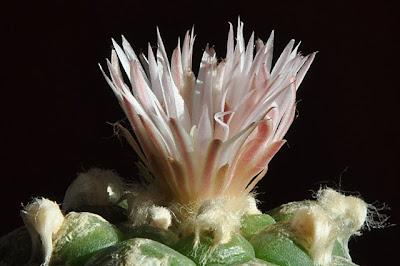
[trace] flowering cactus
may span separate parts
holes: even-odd
[[[321,190],[316,200],[288,204],[263,214],[258,208],[252,191],[268,169],[268,164],[285,142],[283,138],[295,117],[296,93],[316,54],[300,55],[293,39],[289,42],[272,67],[274,32],[265,43],[259,39],[255,41],[253,32],[246,46],[243,34],[243,24],[239,19],[235,44],[234,31],[231,23],[228,35],[226,58],[218,62],[214,48],[206,47],[203,54],[197,79],[192,70],[192,58],[195,35],[188,30],[181,46],[180,39],[170,61],[158,30],[157,35],[158,44],[155,52],[149,44],[147,56],[143,54],[137,56],[128,41],[122,36],[122,46],[112,40],[114,48],[107,63],[108,74],[100,67],[106,80],[116,96],[131,125],[134,134],[120,124],[115,124],[140,158],[138,165],[141,171],[142,183],[125,184],[115,172],[94,169],[80,175],[68,189],[63,204],[63,214],[55,204],[45,199],[35,200],[21,212],[32,240],[32,252],[26,247],[20,247],[20,254],[30,253],[30,262],[41,261],[43,265],[283,265],[353,265],[346,245],[350,236],[359,232],[367,216],[367,206],[361,199],[345,196],[331,189]],[[2,242],[5,250],[12,245],[11,236],[5,236]],[[13,236],[29,234],[23,229],[18,229]],[[6,265],[17,265],[11,259],[4,258]],[[129,84],[124,83],[123,70],[128,78]],[[29,217],[40,217],[40,221]]]

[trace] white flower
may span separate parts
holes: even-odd
[[[197,79],[192,71],[192,57],[194,38],[193,30],[186,33],[182,46],[178,39],[178,46],[173,52],[170,64],[160,35],[157,30],[158,46],[155,54],[149,44],[147,57],[142,54],[139,59],[126,39],[122,35],[122,47],[113,40],[114,49],[111,58],[107,63],[111,78],[102,72],[117,97],[130,122],[135,134],[136,139],[124,128],[120,127],[127,139],[151,174],[147,177],[149,182],[156,185],[160,192],[176,202],[184,204],[222,197],[236,197],[243,196],[250,192],[265,173],[269,162],[284,143],[283,138],[294,119],[296,98],[296,92],[312,62],[316,53],[304,57],[297,52],[298,44],[294,49],[294,39],[289,42],[272,68],[273,40],[273,31],[266,43],[259,39],[254,42],[254,32],[251,36],[246,47],[243,35],[243,24],[239,19],[235,46],[233,28],[231,24],[228,36],[226,58],[218,63],[214,48],[206,47],[201,62]],[[124,83],[119,63],[128,76],[130,84]]]

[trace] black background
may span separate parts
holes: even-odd
[[[195,44],[194,66],[198,65],[202,51],[207,43],[214,45],[220,58],[225,55],[228,21],[235,25],[239,14],[244,22],[246,39],[253,32],[265,41],[271,30],[275,29],[275,56],[279,53],[291,38],[302,41],[301,50],[304,54],[320,51],[298,93],[298,116],[286,137],[288,142],[270,164],[269,172],[259,184],[259,197],[265,210],[286,202],[308,198],[322,185],[329,185],[350,192],[359,193],[368,203],[381,202],[390,206],[390,223],[399,223],[399,201],[397,197],[399,171],[398,84],[399,67],[398,44],[399,23],[395,7],[382,1],[318,1],[314,3],[279,1],[174,1],[154,2],[116,0],[112,1],[55,1],[51,4],[40,1],[14,1],[13,6],[3,8],[2,59],[2,145],[1,202],[2,224],[0,236],[23,224],[18,214],[22,204],[26,204],[32,197],[41,196],[62,202],[64,192],[77,173],[95,166],[114,169],[126,178],[134,178],[136,157],[126,143],[113,136],[113,128],[106,122],[114,122],[125,117],[97,66],[110,56],[111,36],[119,41],[123,33],[137,51],[146,50],[148,42],[156,45],[156,25],[159,27],[170,56],[179,36],[183,38],[185,31],[194,25],[197,36]],[[389,265],[397,258],[398,230],[395,226],[364,233],[350,242],[354,261],[362,265]]]

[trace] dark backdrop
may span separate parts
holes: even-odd
[[[398,82],[399,61],[397,40],[399,24],[393,6],[374,1],[319,1],[315,3],[279,1],[196,1],[170,1],[113,1],[52,1],[56,3],[14,1],[13,6],[4,8],[2,42],[5,46],[2,50],[2,155],[1,192],[2,235],[22,224],[19,214],[21,203],[26,204],[32,197],[41,196],[62,202],[64,192],[77,173],[95,166],[114,169],[126,178],[134,178],[136,170],[133,163],[136,159],[133,151],[113,135],[113,128],[106,122],[115,122],[124,116],[96,64],[110,55],[111,36],[120,41],[120,34],[124,34],[136,50],[147,49],[147,42],[156,45],[155,29],[159,25],[168,53],[174,48],[178,37],[195,24],[196,36],[194,66],[198,65],[202,50],[207,43],[214,45],[219,56],[224,57],[229,20],[235,25],[239,14],[245,24],[245,35],[247,39],[254,29],[256,36],[266,40],[271,30],[275,30],[275,56],[279,53],[291,38],[302,41],[301,51],[305,54],[318,50],[318,55],[298,93],[298,116],[286,137],[288,143],[271,162],[269,171],[259,185],[260,198],[264,210],[286,202],[310,198],[313,190],[327,184],[346,191],[359,193],[368,203],[381,202],[390,206],[391,223],[398,223],[399,203],[397,195],[399,173]],[[398,231],[396,226],[384,229],[374,230],[352,240],[352,254],[356,262],[365,265],[384,265],[396,257]]]

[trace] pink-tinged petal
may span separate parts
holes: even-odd
[[[183,81],[183,85],[184,85],[182,93],[182,98],[183,98],[187,108],[188,113],[188,117],[191,118],[192,116],[193,97],[194,93],[196,78],[193,72],[191,71],[186,71],[185,73],[184,71]],[[191,124],[193,124],[192,121]]]
[[[130,62],[134,61],[139,62],[139,60],[136,54],[130,44],[122,34],[122,46],[125,54]],[[138,64],[138,67],[142,75],[144,80],[147,84],[148,85],[150,85],[150,83],[143,68],[141,64]]]
[[[284,112],[281,117],[276,120],[279,124],[276,130],[274,137],[274,141],[278,141],[276,140],[282,139],[287,132],[290,126],[293,121],[295,114],[295,102],[296,88],[294,84],[293,83],[285,96],[285,99],[280,106]]]
[[[128,109],[131,109],[133,114],[140,114],[147,118],[148,118],[148,116],[145,111],[135,98],[131,93],[125,83],[119,79],[119,76],[117,75],[110,62],[107,60],[108,67],[112,78],[113,80],[113,85],[115,85],[114,89],[120,96],[120,103],[128,117],[129,119]]]
[[[156,180],[147,180],[151,183],[154,183],[163,193],[174,194],[173,187],[173,183],[174,174],[170,165],[167,160],[167,155],[163,154],[153,141],[153,139],[148,136],[145,126],[143,125],[143,121],[139,115],[134,115],[131,120],[132,126],[143,150],[148,161],[149,169],[152,173]]]
[[[243,95],[242,94],[242,99],[241,99],[233,111],[235,113],[232,116],[230,124],[230,129],[232,132],[236,132],[240,130],[240,128],[243,128],[244,124],[242,123],[245,123],[249,115],[252,111],[254,107],[256,95],[255,91],[256,85],[256,76],[253,76],[252,81],[253,82],[248,82],[249,88],[247,93]]]
[[[180,154],[180,158],[177,159],[183,164],[185,171],[185,175],[189,177],[189,184],[196,184],[196,172],[194,168],[193,155],[192,157],[193,149],[191,142],[190,137],[187,132],[183,129],[175,119],[171,118],[169,122],[175,141],[178,150]],[[191,193],[198,193],[195,191],[196,187],[193,187]]]
[[[114,48],[123,67],[129,79],[130,79],[130,61],[122,49],[114,39],[112,39],[112,43]]]
[[[285,94],[290,85],[289,86],[281,88],[278,89],[280,90],[273,91],[266,99],[262,99],[263,101],[264,102],[259,102],[255,108],[253,109],[251,113],[241,125],[246,126],[254,121],[259,121],[259,120],[264,118],[267,113],[272,109],[277,107],[278,106],[275,101],[280,96]],[[263,114],[263,116],[261,115],[259,114]]]
[[[224,162],[231,162],[234,166],[240,155],[239,150],[243,147],[244,143],[249,141],[248,138],[250,136],[260,123],[262,123],[267,115],[274,107],[272,107],[267,110],[259,115],[258,119],[256,119],[257,122],[252,123],[246,127],[233,137],[224,142],[224,146],[221,158],[223,158],[227,161]],[[233,178],[231,171],[229,174],[229,179]],[[235,170],[232,166],[230,170]]]
[[[183,71],[182,62],[182,58],[180,46],[180,41],[178,38],[178,43],[177,48],[175,48],[172,55],[171,64],[171,71],[174,83],[175,83],[181,95],[183,93],[184,86],[183,82],[184,84],[183,76],[184,78]]]
[[[107,61],[107,65],[110,73],[111,79],[113,83],[119,89],[123,92],[125,93],[129,93],[129,88],[126,92],[124,89],[125,87],[123,86],[124,82],[123,81],[120,77],[119,72],[118,74],[118,69],[115,69],[115,65],[113,66],[111,62],[108,59]]]
[[[221,166],[216,172],[214,177],[213,178],[212,186],[210,190],[210,194],[216,196],[214,197],[218,197],[221,196],[226,188],[229,184],[228,174],[230,165],[228,164],[224,164],[226,165]]]
[[[228,35],[227,48],[226,59],[230,59],[233,55],[234,49],[234,39],[233,26],[229,21],[229,31]]]
[[[187,30],[183,44],[182,51],[182,61],[183,71],[184,73],[192,70],[192,60],[193,46],[195,38],[194,33],[194,27],[193,27],[190,34]]]
[[[257,97],[257,108],[259,104],[265,103],[270,97],[271,99],[271,95],[273,95],[274,91],[277,87],[276,88],[276,83],[280,76],[275,76],[277,77],[272,78],[268,72],[266,72],[266,66],[263,66],[260,72],[261,73],[260,78],[261,81],[258,83],[257,91],[256,89]],[[267,75],[268,79],[263,79],[263,77],[266,77]]]
[[[148,118],[148,116],[145,111],[135,98],[131,93],[129,89],[123,81],[121,81],[112,66],[110,62],[107,60],[107,64],[112,78],[113,80],[112,82],[113,86],[110,85],[112,89],[113,89],[117,96],[120,101],[120,103],[128,117],[129,118],[128,110],[126,109],[132,109],[132,113],[135,114],[140,114]],[[107,77],[107,82],[111,82]]]
[[[122,81],[123,79],[121,70],[119,64],[118,56],[116,54],[115,50],[112,50],[111,57],[111,63],[112,67],[119,79],[120,80]]]
[[[185,171],[183,165],[178,161],[172,158],[168,158],[168,160],[173,172],[173,178],[172,182],[176,188],[174,191],[178,194],[178,198],[181,202],[182,203],[187,203],[191,201],[190,195],[191,196],[195,196],[191,194],[191,190],[188,177],[185,173]]]
[[[260,153],[258,157],[251,161],[252,166],[247,166],[248,168],[244,171],[236,173],[240,176],[244,176],[248,177],[247,180],[242,180],[243,183],[239,183],[243,186],[242,187],[246,194],[250,192],[258,182],[262,179],[263,175],[255,176],[263,170],[267,168],[270,161],[274,156],[280,149],[286,141],[284,140],[280,140],[269,145],[263,153]],[[241,169],[239,164],[237,169]],[[253,177],[256,177],[253,181]],[[246,188],[246,184],[248,184],[247,186]]]
[[[226,76],[231,78],[226,79],[225,86],[228,93],[227,94],[226,102],[234,108],[241,99],[242,91],[241,92],[242,87],[237,84],[243,78],[241,75],[241,62],[242,52],[240,52],[239,45],[236,45],[234,53],[233,58],[227,61],[226,68]]]
[[[162,57],[165,62],[165,65],[169,71],[169,63],[167,54],[160,34],[159,28],[157,26],[157,38],[158,50],[160,53]]]
[[[270,139],[272,134],[273,126],[271,120],[263,120],[257,127],[251,135],[252,136],[254,134],[253,138],[249,137],[250,141],[247,141],[247,144],[243,145],[241,149],[238,152],[238,154],[233,162],[231,175],[234,176],[235,180],[239,184],[246,186],[255,175],[257,173],[261,171],[261,169],[265,167],[267,163],[264,163],[269,159],[264,157],[269,146]],[[241,189],[239,186],[234,189]]]
[[[258,74],[259,75],[255,75],[255,86],[254,93],[252,96],[252,105],[253,107],[259,104],[259,103],[264,95],[268,94],[269,90],[271,87],[270,85],[271,81],[271,77],[267,69],[265,64],[262,64],[262,65]]]
[[[281,71],[286,63],[289,57],[295,41],[293,40],[291,40],[287,45],[284,50],[279,57],[274,67],[273,68],[271,75],[272,76],[278,75]]]
[[[264,48],[264,43],[259,37],[255,42],[256,54],[261,50]]]
[[[214,126],[214,138],[219,139],[223,141],[225,141],[228,139],[229,135],[229,125],[225,122],[224,117],[232,114],[232,111],[227,111],[229,112],[219,112],[214,115],[214,119],[216,122]]]
[[[202,168],[203,170],[201,174],[201,178],[198,181],[198,185],[202,187],[199,190],[201,194],[200,198],[206,198],[210,196],[209,192],[211,192],[210,190],[213,184],[214,172],[217,165],[222,145],[222,141],[217,139],[213,139],[209,144],[207,151],[207,153],[204,159],[205,159],[203,163],[204,165]]]
[[[265,44],[267,48],[265,53],[268,53],[268,56],[266,60],[266,66],[269,72],[271,72],[272,67],[273,51],[274,33],[274,31],[272,31],[268,39],[266,44]]]
[[[114,93],[121,105],[123,100],[121,93],[118,88],[116,88],[112,81],[109,78],[105,73],[101,65],[99,64],[98,63],[100,70],[101,71],[106,81]]]
[[[145,75],[147,79],[147,83],[150,85],[151,85],[149,80],[148,77],[150,75],[149,72],[149,63],[147,58],[144,53],[140,53],[139,55],[139,59],[142,66],[146,74]]]
[[[147,137],[151,139],[155,146],[158,150],[158,153],[160,153],[164,156],[167,156],[168,154],[167,148],[158,128],[155,127],[154,124],[149,121],[139,114],[138,116],[143,127],[147,134]]]
[[[148,54],[149,68],[149,72],[151,84],[152,89],[154,93],[161,105],[164,105],[165,100],[159,72],[158,65],[155,58],[154,54],[152,50],[152,48],[149,43],[148,46]]]
[[[257,52],[250,69],[249,72],[251,74],[258,74],[260,71],[263,65],[267,66],[266,65],[269,57],[270,57],[270,53],[273,51],[267,51],[268,47],[264,45],[263,49]],[[267,68],[263,71],[267,70],[269,77],[270,75],[269,70]]]
[[[240,18],[238,18],[237,35],[236,39],[237,45],[240,55],[240,70],[244,69],[243,68],[244,62],[245,44],[244,38],[243,35],[243,31],[244,23],[240,21]]]
[[[163,157],[149,137],[148,138],[147,133],[142,124],[138,115],[133,115],[130,119],[131,124],[137,138],[143,151],[148,163],[147,165],[152,173],[156,179],[159,178],[163,178],[162,176],[158,177],[157,173],[157,169],[152,166],[154,163],[151,158],[153,158],[153,160],[155,155],[157,155]]]
[[[273,108],[262,120],[260,123],[253,132],[249,135],[248,140],[245,144],[246,144],[251,140],[256,140],[261,141],[259,145],[263,144],[266,145],[271,142],[274,132],[273,120],[269,116],[272,111],[276,109],[277,108]]]
[[[173,157],[173,158],[177,158],[179,156],[179,152],[176,150],[176,146],[174,140],[170,127],[168,123],[168,118],[161,112],[157,112],[157,114],[150,114],[150,118],[155,127],[159,130],[161,138],[166,146],[169,155]]]
[[[189,132],[191,125],[190,117],[189,117],[186,105],[183,99],[173,81],[169,68],[166,64],[167,62],[160,55],[161,51],[157,56],[157,59],[159,63],[159,67],[161,65],[163,69],[161,79],[164,97],[165,102],[164,102],[166,109],[168,117],[177,119],[181,123],[185,130]]]
[[[243,73],[248,73],[252,65],[254,53],[254,32],[252,32],[252,34],[248,42],[247,47],[245,52],[245,56],[243,69]]]
[[[212,113],[222,112],[224,111],[226,95],[224,86],[225,72],[226,60],[223,60],[217,65],[214,74],[215,72],[215,77],[213,77],[213,92],[212,90],[213,98],[213,108],[214,112]]]
[[[215,74],[215,68],[216,62],[215,53],[214,49],[207,46],[205,51],[204,51],[198,77],[196,81],[196,84],[193,99],[192,120],[192,124],[197,125],[203,110],[204,106],[207,106],[207,110],[209,111],[209,118],[213,112],[213,81],[213,77]]]
[[[221,166],[227,163],[229,163],[233,162],[238,154],[238,152],[241,147],[248,137],[258,125],[259,121],[251,124],[223,143],[223,145],[219,161],[218,166]],[[229,176],[228,181],[229,182],[232,177],[233,176]]]
[[[254,176],[254,178],[242,193],[239,192],[238,195],[240,195],[244,196],[248,194],[254,189],[256,184],[264,177],[268,170],[268,164],[263,170]]]
[[[151,183],[157,187],[159,191],[162,191],[164,197],[169,198],[175,198],[179,199],[180,197],[179,191],[176,188],[175,180],[175,176],[172,168],[168,160],[168,158],[160,154],[150,154],[148,160],[150,165],[150,169],[154,177],[156,177]]]
[[[145,156],[142,152],[139,145],[129,131],[124,127],[120,124],[118,123],[115,125],[119,128],[118,129],[124,136],[127,141],[134,150],[146,167],[150,167],[149,166],[148,162]]]
[[[206,151],[204,147],[208,145],[212,139],[213,135],[213,130],[211,121],[208,112],[207,105],[203,105],[203,110],[197,129],[197,131],[194,144],[196,153],[200,158],[203,157]]]
[[[288,60],[292,60],[293,59],[297,56],[298,56],[298,49],[301,44],[301,40],[295,47],[292,51],[290,55]]]
[[[296,79],[296,87],[298,88],[302,82],[304,78],[304,77],[312,63],[315,57],[316,53],[312,53],[308,58],[307,60],[298,73],[297,72]]]
[[[147,113],[154,113],[156,109],[162,109],[160,103],[146,82],[141,71],[138,66],[140,64],[136,61],[131,61],[131,68],[130,66],[131,71],[130,75],[132,76],[132,80],[131,85],[132,85],[132,89],[135,95],[140,101],[141,105],[146,109]]]
[[[275,105],[276,107],[274,108],[268,113],[266,118],[271,120],[273,125],[273,132],[276,132],[276,130],[279,124],[279,117],[281,117],[280,112],[280,107],[277,106],[279,105]]]
[[[150,89],[144,81],[143,77],[140,72],[138,68],[138,62],[136,61],[131,61],[130,71],[131,81],[132,90],[135,96],[146,110],[152,110],[153,106],[152,99],[150,99],[150,96],[148,92]]]

